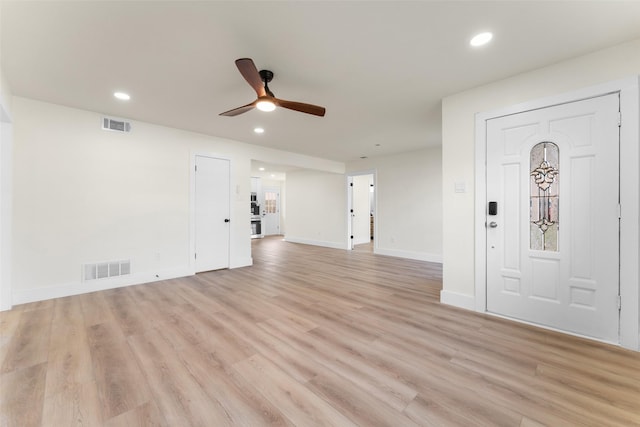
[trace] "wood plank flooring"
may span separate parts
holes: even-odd
[[[441,270],[437,264],[374,255],[367,251],[346,251],[281,242],[280,237],[253,240],[254,267],[204,273],[191,277],[28,304],[0,314],[0,426],[379,426],[640,426],[640,353],[446,306],[440,304]]]

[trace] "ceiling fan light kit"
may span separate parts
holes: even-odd
[[[277,106],[288,109],[318,116],[324,116],[326,111],[324,107],[292,101],[289,101],[276,98],[267,85],[273,79],[274,73],[269,70],[264,70],[258,71],[253,62],[250,58],[241,58],[235,61],[237,67],[241,74],[252,88],[256,91],[257,99],[252,103],[221,113],[220,116],[235,116],[246,112],[254,108],[257,108],[262,111],[273,111]]]
[[[276,106],[270,99],[259,99],[256,104],[256,108],[257,108],[262,111],[269,112],[275,110]]]

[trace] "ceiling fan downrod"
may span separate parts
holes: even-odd
[[[268,87],[268,83],[272,81],[274,74],[272,71],[268,70],[260,70],[259,73],[261,79],[264,83],[264,87],[267,94],[272,97],[276,97],[275,96]]]

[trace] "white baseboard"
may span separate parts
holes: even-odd
[[[294,237],[285,236],[283,240],[288,242],[295,243],[326,247],[337,249],[347,249],[346,244],[344,243],[337,242],[319,241],[313,240]]]
[[[406,251],[400,250],[378,248],[373,250],[375,254],[397,257],[411,259],[430,262],[437,263],[442,263],[442,255],[438,254],[433,254],[421,252]]]
[[[234,260],[234,262],[228,267],[231,269],[244,267],[251,266],[253,265],[253,261],[252,257],[247,257],[249,258],[242,258]]]
[[[470,295],[444,290],[442,290],[440,296],[440,301],[441,303],[473,311],[475,311],[475,297]]]
[[[442,263],[442,254],[432,254],[428,253],[407,251],[388,249],[379,249],[374,249],[375,254],[411,259],[437,263]],[[327,247],[337,249],[349,249],[345,243],[321,241],[285,236],[283,240],[288,242],[304,244]]]
[[[159,281],[189,276],[195,273],[187,267],[170,269],[152,273],[148,272],[95,280],[48,287],[23,290],[14,290],[12,293],[12,305],[16,305],[81,294],[110,289]]]

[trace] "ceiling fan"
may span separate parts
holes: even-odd
[[[266,70],[258,71],[251,58],[242,58],[235,61],[236,66],[242,75],[249,84],[257,93],[257,99],[251,103],[219,114],[222,116],[235,116],[246,112],[254,108],[257,108],[263,111],[272,111],[277,107],[275,106],[319,116],[324,116],[326,111],[324,107],[298,102],[284,100],[276,98],[268,87],[274,75],[272,71]]]

